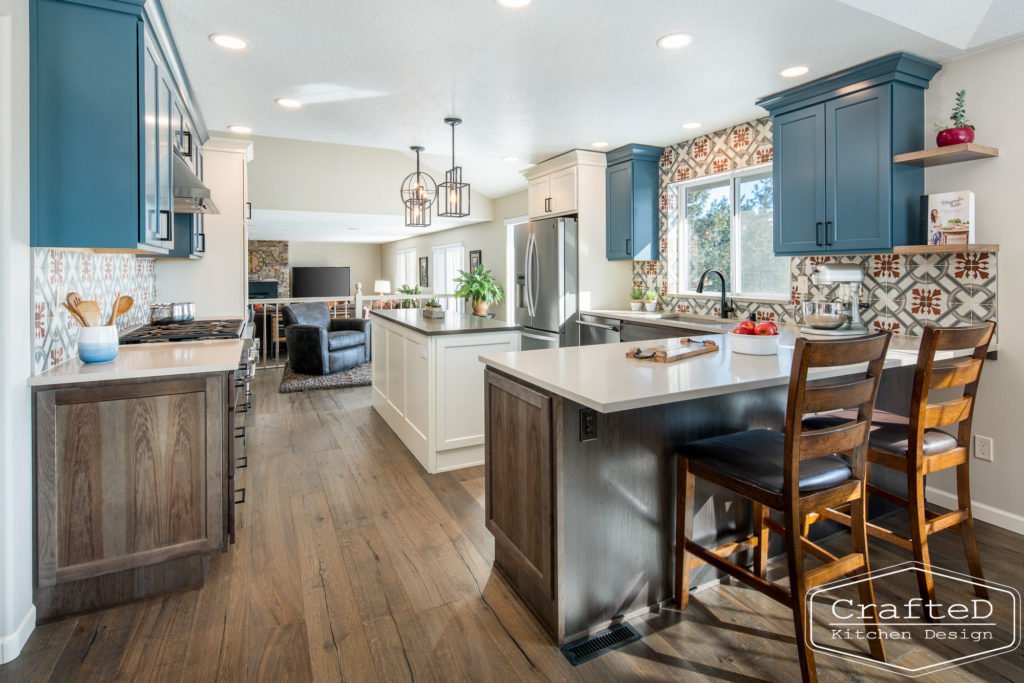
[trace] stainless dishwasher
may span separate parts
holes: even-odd
[[[582,315],[575,321],[579,328],[580,345],[590,345],[612,343],[616,343],[620,341],[621,320],[588,315]]]

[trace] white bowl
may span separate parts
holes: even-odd
[[[773,355],[778,354],[780,335],[746,335],[729,332],[732,352],[750,355]]]

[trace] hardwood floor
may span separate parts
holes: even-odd
[[[667,680],[789,681],[800,678],[789,610],[743,586],[725,585],[695,593],[686,612],[671,609],[633,621],[645,638],[574,669],[492,567],[493,541],[483,524],[483,471],[477,468],[430,476],[425,473],[369,405],[369,388],[290,394],[277,394],[278,371],[263,371],[255,384],[246,451],[249,467],[241,471],[248,501],[239,507],[237,542],[228,553],[212,558],[205,587],[50,623],[37,628],[19,659],[0,667],[0,681],[138,680],[151,681],[405,681],[582,681]],[[988,578],[1019,587],[1024,585],[1024,538],[982,523],[978,540]],[[1023,680],[1024,668],[1020,650],[918,680]],[[894,680],[899,677],[841,660],[818,656],[821,680]],[[954,570],[966,569],[957,535],[946,531],[932,538],[934,562]],[[902,552],[872,540],[872,562],[887,565],[906,560]],[[916,595],[912,577],[905,594]]]

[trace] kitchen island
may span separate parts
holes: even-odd
[[[76,357],[28,380],[33,389],[35,493],[35,581],[34,600],[40,622],[203,583],[209,554],[225,550],[233,534],[234,410],[240,391],[234,378],[247,341],[227,340],[121,346],[117,358],[104,364],[84,364]]]
[[[718,352],[667,364],[625,358],[628,348],[654,346],[659,341],[619,343],[482,356],[486,370],[486,525],[495,537],[495,567],[504,574],[559,644],[571,641],[654,608],[673,598],[676,448],[692,440],[749,429],[782,429],[797,327],[783,325],[779,355],[747,356],[731,352],[728,335],[707,335],[722,347]],[[749,533],[749,504],[708,482],[698,481],[695,502],[694,541],[711,548]],[[895,337],[888,353],[878,407],[904,413],[916,357],[917,338]],[[712,567],[704,566],[694,572],[694,586],[716,580]],[[839,369],[811,371],[811,380],[845,374]]]
[[[446,311],[444,318],[426,318],[421,309],[373,310],[372,359],[372,406],[430,474],[482,464],[484,451],[484,409],[480,400],[484,384],[484,367],[477,359],[482,354],[520,350],[519,326],[504,321]]]

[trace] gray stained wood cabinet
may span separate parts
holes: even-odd
[[[233,458],[232,411],[228,397],[234,394],[233,372],[97,384],[86,387],[39,388],[34,391],[36,499],[36,580],[35,601],[40,621],[203,583],[206,555],[226,548]]]
[[[895,246],[924,243],[917,216],[919,197],[924,193],[924,174],[921,168],[893,163],[893,155],[924,148],[924,90],[940,66],[902,52],[857,66],[758,101],[773,116],[774,252],[778,255],[834,253],[871,253],[889,251]]]

